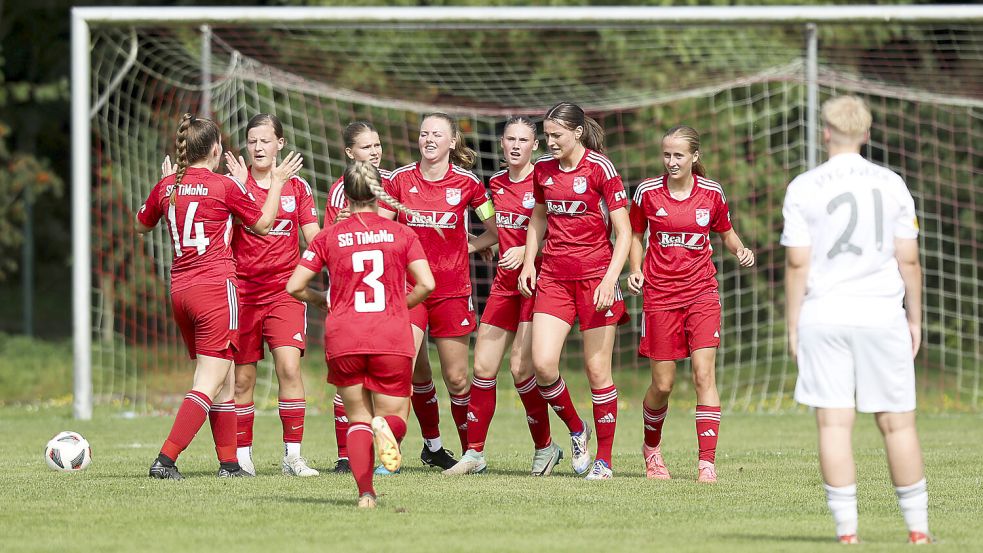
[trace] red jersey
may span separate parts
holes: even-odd
[[[167,230],[173,245],[174,257],[171,269],[171,291],[179,291],[197,284],[218,284],[235,279],[236,267],[230,246],[233,217],[239,218],[244,224],[252,226],[261,218],[262,213],[254,198],[242,183],[204,168],[188,167],[177,192],[175,205],[169,202],[176,178],[175,174],[167,176],[156,184],[138,214],[139,222],[148,227],[154,227],[163,216],[167,218]]]
[[[397,220],[410,226],[418,235],[429,260],[436,283],[436,288],[429,299],[467,296],[471,294],[471,286],[467,236],[469,224],[468,207],[476,209],[490,200],[489,196],[480,180],[471,172],[451,164],[447,172],[440,180],[432,182],[424,179],[417,164],[413,163],[393,171],[387,190],[391,196],[409,208],[418,212],[418,217],[411,219],[399,212]],[[444,236],[437,233],[433,226],[440,228]]]
[[[600,153],[587,149],[576,167],[569,171],[560,170],[559,161],[550,156],[542,158],[535,164],[533,175],[533,190],[536,203],[545,204],[547,209],[547,240],[542,252],[542,274],[558,280],[577,280],[603,276],[611,260],[613,248],[610,238],[609,212],[627,206],[627,194],[621,179],[611,161]]]
[[[411,262],[426,258],[417,235],[404,226],[373,213],[359,213],[320,232],[301,256],[300,265],[318,273],[326,266],[330,281],[330,310],[325,320],[324,343],[328,359],[356,354],[383,354],[413,357],[414,344],[406,298],[407,267]]]
[[[232,239],[232,247],[236,262],[236,271],[239,282],[239,300],[241,304],[266,304],[278,297],[292,298],[285,292],[285,286],[297,264],[300,253],[299,244],[300,227],[311,223],[318,224],[318,219],[311,188],[305,180],[295,176],[285,183],[281,192],[280,204],[274,224],[266,236],[257,235],[243,225],[235,224]],[[246,183],[247,190],[255,197],[258,204],[262,205],[268,194],[268,190],[260,187],[250,173]]]
[[[489,181],[491,196],[495,207],[496,225],[498,229],[499,247],[500,255],[512,247],[525,246],[529,220],[535,204],[533,189],[533,173],[529,174],[526,178],[519,182],[512,182],[506,169],[493,175]],[[518,277],[522,267],[508,271],[498,265],[490,294],[501,295],[518,295]]]
[[[709,236],[710,231],[721,233],[731,229],[729,210],[721,186],[714,181],[694,175],[694,186],[689,197],[681,201],[671,196],[665,183],[667,175],[641,182],[635,192],[629,216],[633,232],[638,233],[650,232],[643,268],[644,282],[643,311],[656,311],[674,309],[690,304],[700,296],[717,291],[716,270],[712,260],[712,248]]]
[[[328,194],[328,201],[326,205],[324,223],[324,228],[331,226],[341,210],[347,207],[347,199],[344,192],[344,177],[342,176],[331,185]],[[384,188],[388,190],[388,182],[392,172],[382,169],[378,169],[383,180],[382,183]]]

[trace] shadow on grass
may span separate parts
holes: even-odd
[[[351,497],[341,498],[333,497],[329,498],[319,497],[272,496],[264,497],[265,500],[274,502],[278,504],[284,503],[301,504],[326,505],[332,505],[341,507],[352,508],[356,508],[357,499],[353,488],[353,493]]]
[[[767,541],[771,541],[797,543],[836,544],[836,540],[829,536],[779,535],[775,534],[753,533],[729,533],[727,534],[717,534],[715,535],[725,540],[737,540],[760,543]]]

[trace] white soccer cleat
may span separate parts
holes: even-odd
[[[485,472],[487,465],[483,453],[469,449],[455,465],[450,468],[443,471],[444,475],[455,475],[478,474]]]
[[[534,476],[546,476],[550,475],[555,467],[563,457],[563,451],[551,441],[549,445],[544,448],[535,450],[532,465],[531,474]]]
[[[370,493],[366,493],[361,495],[357,503],[357,509],[375,509],[377,506],[377,501],[376,496]]]
[[[643,443],[642,452],[646,467],[646,476],[650,479],[669,480],[671,476],[666,466],[659,446],[651,448]]]
[[[319,472],[309,466],[304,458],[300,456],[285,456],[282,461],[281,466],[283,474],[291,476],[306,477],[314,477],[319,476]]]
[[[395,473],[400,470],[402,459],[399,444],[394,435],[385,418],[377,416],[372,419],[371,424],[375,449],[383,467],[391,473]]]
[[[609,467],[605,461],[599,459],[594,461],[590,471],[585,477],[585,480],[608,480],[613,478],[613,470]]]
[[[571,454],[572,468],[576,474],[581,475],[588,471],[591,465],[591,457],[588,446],[591,436],[591,428],[583,421],[584,430],[577,434],[571,434]]]
[[[250,475],[255,476],[256,472],[255,467],[250,455],[247,454],[236,457],[241,469]]]
[[[697,482],[704,483],[717,483],[717,476],[714,463],[702,460],[700,460],[698,467],[698,475]]]

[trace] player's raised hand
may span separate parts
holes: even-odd
[[[524,265],[522,270],[518,278],[518,287],[519,291],[523,296],[528,298],[532,296],[535,290],[537,277],[535,268],[532,263],[529,265]]]
[[[507,270],[512,270],[517,269],[522,266],[525,254],[525,246],[513,246],[500,255],[499,266]]]
[[[755,262],[755,258],[753,253],[751,249],[745,247],[738,250],[735,254],[739,262],[740,266],[745,267],[752,267]]]
[[[608,283],[607,279],[602,279],[601,282],[594,292],[593,299],[595,306],[595,310],[599,312],[609,309],[613,305],[615,297],[615,289],[618,283],[612,284]]]
[[[245,183],[248,178],[248,168],[243,157],[241,156],[236,157],[235,155],[228,151],[224,153],[226,166],[228,174],[240,182]]]
[[[297,174],[303,166],[303,158],[300,153],[292,151],[284,158],[282,162],[275,166],[272,171],[274,183],[282,184]]]
[[[633,295],[641,295],[644,282],[644,276],[642,271],[635,271],[628,275],[627,281],[629,292]]]
[[[161,166],[161,178],[164,178],[176,173],[177,168],[176,164],[173,164],[169,156],[166,154]]]

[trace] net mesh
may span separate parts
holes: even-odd
[[[702,160],[727,193],[737,231],[758,256],[757,268],[742,271],[718,243],[716,255],[724,312],[717,378],[725,408],[772,411],[790,406],[796,370],[786,354],[782,288],[784,253],[777,244],[785,185],[807,166],[803,25],[659,27],[452,28],[221,25],[212,28],[210,106],[231,150],[242,148],[248,117],[259,112],[276,113],[283,122],[288,148],[303,152],[307,164],[303,174],[315,189],[322,214],[328,186],[341,174],[345,161],[340,130],[353,119],[369,119],[378,128],[384,147],[384,168],[394,168],[415,160],[420,114],[437,109],[453,114],[480,158],[474,172],[487,181],[502,159],[497,137],[506,116],[521,113],[536,115],[560,99],[578,102],[605,127],[607,152],[630,188],[662,171],[660,141],[665,128],[686,123],[702,132]],[[921,241],[925,281],[925,346],[918,359],[920,393],[938,397],[944,405],[977,410],[981,405],[980,282],[983,116],[983,25],[826,25],[819,27],[819,99],[844,91],[864,95],[873,110],[874,128],[865,156],[902,174],[915,197],[923,230]],[[192,27],[92,27],[93,157],[93,381],[97,402],[123,402],[145,412],[169,404],[185,390],[185,352],[170,312],[166,286],[172,246],[161,228],[142,238],[131,232],[133,216],[158,176],[161,158],[173,150],[173,133],[182,113],[202,111],[201,31]],[[628,298],[634,322],[619,329],[614,362],[619,371],[645,367],[637,357],[640,298]],[[472,264],[478,309],[483,307],[493,269],[476,258]],[[581,368],[581,340],[575,330],[566,346],[565,367]],[[319,344],[320,323],[311,319],[311,346]],[[318,355],[309,355],[304,363],[320,363]]]

